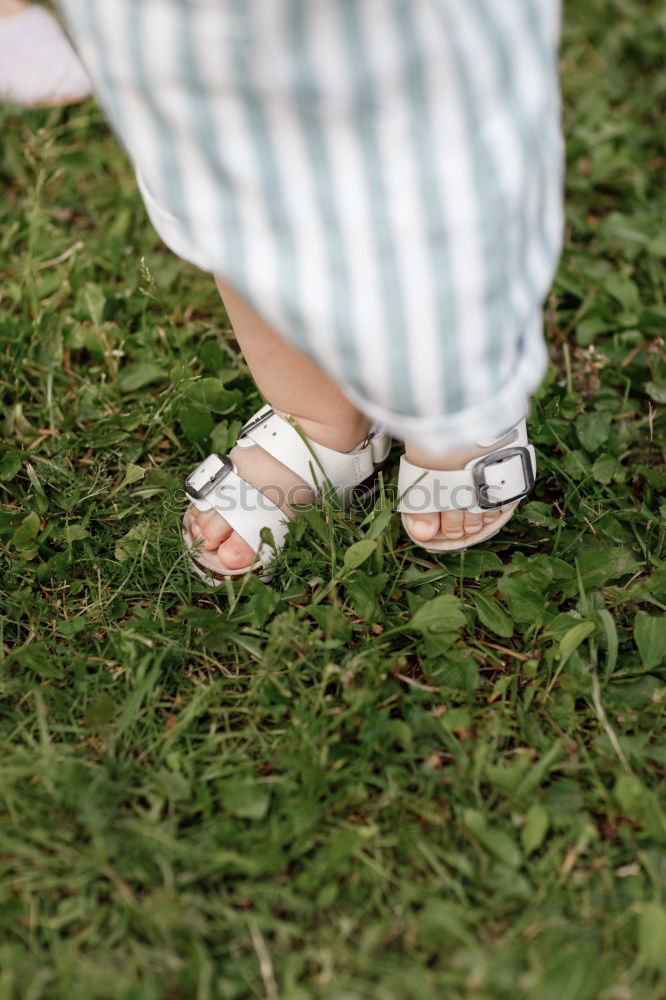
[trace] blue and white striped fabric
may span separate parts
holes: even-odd
[[[540,307],[553,275],[561,242],[561,143],[557,76],[558,0],[60,0],[63,12],[101,101],[133,161],[151,219],[165,242],[180,256],[224,278],[278,331],[330,373],[359,407],[398,436],[440,453],[473,440],[489,440],[521,418],[546,366]]]

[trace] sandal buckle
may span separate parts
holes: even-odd
[[[215,488],[221,482],[234,470],[233,462],[226,456],[221,456],[216,453],[208,456],[185,480],[185,491],[192,500],[204,500]]]
[[[268,406],[263,408],[245,423],[241,428],[239,434],[239,438],[245,435],[258,426],[274,416],[274,411],[272,407]]]
[[[535,481],[530,450],[523,446],[514,446],[501,449],[478,459],[472,469],[473,480],[477,490],[478,502],[478,507],[484,510],[493,510],[498,509],[505,505],[521,499],[528,495],[534,487]],[[521,461],[525,487],[513,496],[494,501],[487,496],[490,490],[497,492],[498,486],[486,482],[485,471],[487,467],[502,463],[514,457],[519,457]]]

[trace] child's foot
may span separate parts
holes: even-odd
[[[25,106],[48,105],[63,105],[82,100],[90,94],[91,90],[87,75],[68,39],[55,18],[43,7],[18,0],[0,0],[0,99]]]
[[[209,570],[224,576],[225,571],[250,569],[256,561],[256,554],[237,532],[233,530],[227,521],[214,510],[203,513],[192,505],[184,515],[185,540],[189,548],[202,539],[202,547],[195,556],[197,562]],[[316,499],[312,489],[292,471],[257,445],[239,447],[237,444],[228,454],[241,478],[258,490],[283,511],[290,519],[294,517],[293,506],[311,503]],[[313,441],[335,450],[352,451],[356,444],[366,436],[370,425],[348,428],[344,431],[311,421],[299,420],[300,429]]]
[[[192,506],[185,512],[184,523],[186,541],[189,547],[202,538],[203,546],[196,556],[197,561],[208,569],[224,574],[225,570],[249,569],[256,562],[256,555],[239,534],[214,510],[202,513]],[[292,505],[311,503],[315,497],[310,488],[291,471],[258,446],[254,445],[250,447],[235,447],[228,453],[239,474],[246,482],[255,487],[273,503],[282,509],[289,518],[293,517]]]
[[[497,509],[474,514],[467,510],[451,510],[434,513],[403,514],[405,527],[415,540],[423,543],[442,542],[473,543],[477,534],[517,506],[517,502]],[[406,449],[407,458],[412,463],[423,468],[439,470],[462,470],[469,461],[508,446],[514,440],[515,434],[511,432],[488,448],[472,445],[451,453],[440,459],[434,459],[429,455],[408,445]]]

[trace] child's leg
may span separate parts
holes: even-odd
[[[297,420],[305,434],[322,445],[343,451],[351,450],[368,432],[370,421],[348,401],[337,385],[312,362],[282,338],[229,286],[220,279],[215,280],[222,297],[237,340],[252,375],[260,391],[276,411],[288,413]]]
[[[332,380],[307,358],[290,345],[256,314],[230,287],[217,280],[233,329],[256,384],[276,412],[293,417],[306,435],[316,442],[337,451],[350,451],[364,439],[371,422],[351,404]],[[313,499],[309,489],[288,469],[258,447],[231,450],[230,455],[242,477],[285,510],[284,498],[288,495],[293,503],[307,503]],[[216,551],[223,568],[239,569],[254,562],[254,555],[245,541],[216,512],[200,513],[192,506],[185,515],[185,527],[193,539],[204,538],[204,549]]]
[[[294,415],[311,438],[352,451],[367,427],[361,411],[405,440],[415,467],[460,465],[477,451],[468,442],[492,440],[499,429],[518,426],[547,361],[538,312],[555,270],[561,239],[561,145],[557,79],[558,1],[467,4],[444,0],[430,4],[273,3],[240,5],[204,0],[192,5],[169,0],[137,5],[130,0],[60,0],[99,93],[134,162],[152,220],[165,242],[179,255],[206,270],[224,275],[240,297],[259,305],[265,324],[227,290],[227,303],[250,368],[272,406]],[[428,543],[440,533],[455,542],[483,537],[479,524],[498,517],[494,511],[473,516],[456,511],[408,518],[412,536]],[[186,516],[230,569],[248,565],[222,519]],[[237,466],[258,487],[288,473],[248,447]],[[293,344],[306,344],[310,363],[274,333],[278,328]],[[322,371],[338,377],[353,406]]]
[[[217,283],[239,344],[249,368],[261,392],[277,412],[292,416],[306,435],[320,444],[338,451],[350,451],[366,436],[371,422],[350,403],[335,383],[311,361],[290,345],[267,324],[227,285],[218,279]],[[285,509],[284,497],[289,496],[293,504],[312,501],[311,493],[292,472],[258,447],[231,450],[231,457],[243,478]],[[214,512],[202,514],[192,506],[185,515],[185,526],[193,541],[202,537],[205,550],[216,550],[222,568],[238,569],[251,565],[255,558],[252,550],[221,516]],[[421,541],[430,541],[439,535],[453,541],[473,534],[498,516],[498,511],[477,515],[461,511],[448,511],[441,514],[424,514],[406,517],[412,534]],[[472,446],[447,455],[434,457],[408,444],[407,457],[415,464],[435,469],[461,469],[468,460],[484,453],[484,449]]]

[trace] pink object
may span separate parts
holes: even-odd
[[[43,104],[66,104],[85,99],[91,92],[89,79],[78,57],[60,25],[50,13],[40,6],[29,6],[26,10],[0,20],[0,100],[27,106]]]

